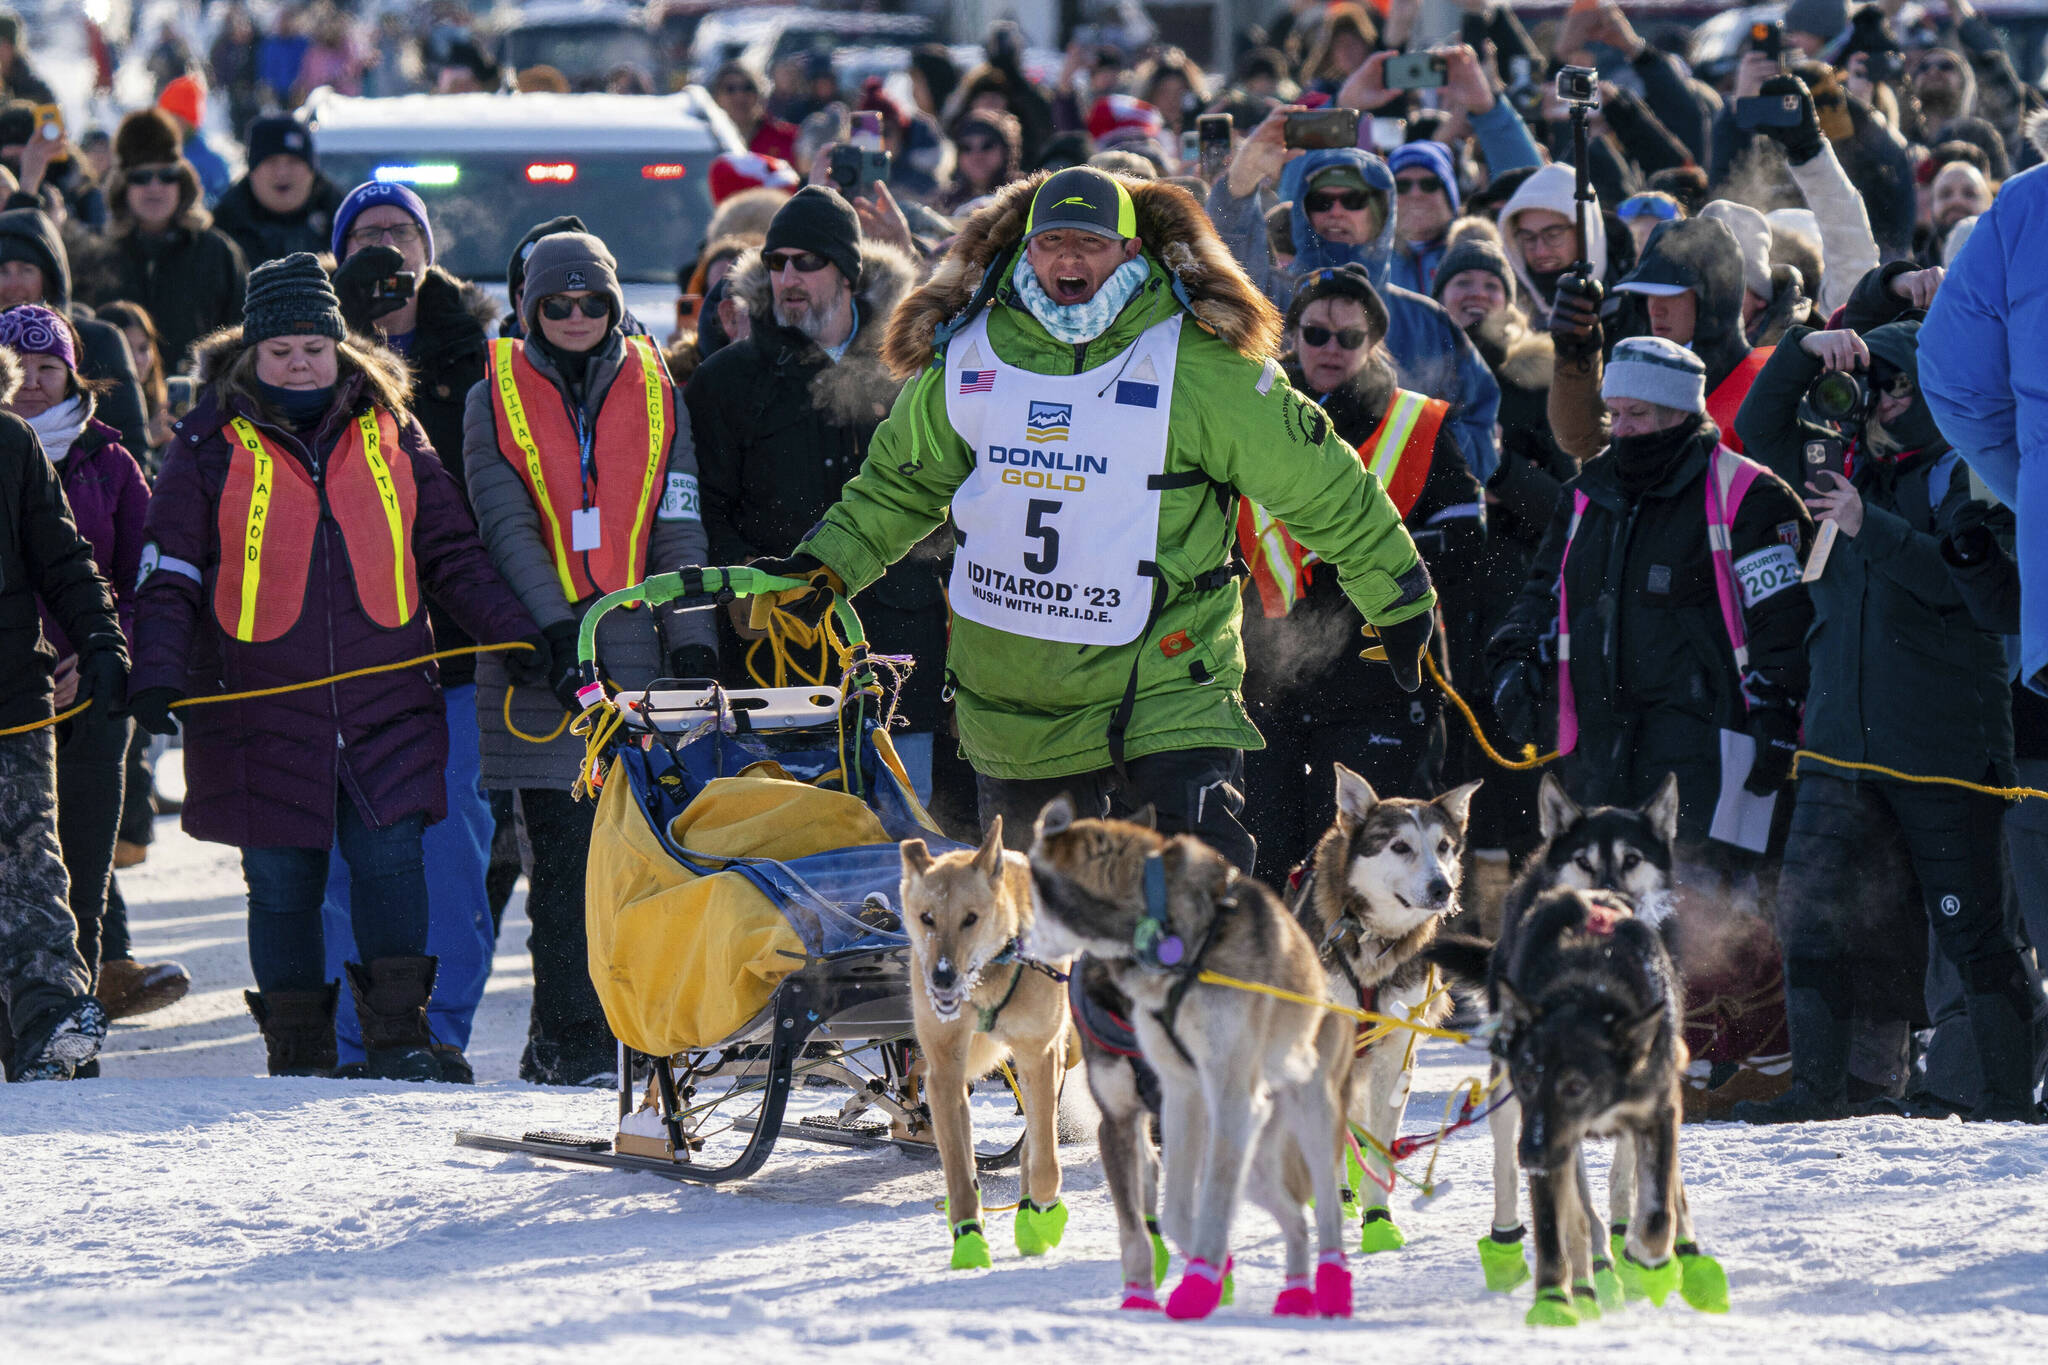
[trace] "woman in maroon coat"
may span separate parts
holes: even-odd
[[[491,564],[457,490],[407,409],[404,364],[381,348],[348,336],[332,289],[314,257],[299,252],[251,272],[243,327],[215,334],[199,347],[202,397],[175,429],[149,508],[138,604],[133,714],[154,733],[174,732],[173,701],[298,684],[425,655],[435,647],[420,595],[429,595],[479,641],[530,641],[534,652],[511,656],[521,673],[546,666],[545,642]],[[271,1074],[313,1074],[333,1067],[335,984],[324,980],[321,914],[329,848],[337,842],[353,876],[352,921],[360,962],[347,965],[372,1077],[436,1079],[424,1015],[436,963],[424,954],[428,913],[420,833],[445,813],[446,732],[435,670],[431,663],[272,696],[185,709],[187,794],[182,824],[194,837],[240,846],[249,890],[251,963],[259,989],[247,998],[268,1043]]]

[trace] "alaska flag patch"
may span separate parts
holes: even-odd
[[[1159,384],[1124,380],[1117,383],[1115,403],[1120,405],[1156,408],[1159,395]]]
[[[960,372],[959,395],[992,393],[996,370],[972,370],[964,369]]]

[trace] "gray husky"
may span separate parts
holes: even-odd
[[[1331,998],[1343,1004],[1439,1027],[1449,1016],[1454,1004],[1435,967],[1423,955],[1442,923],[1458,913],[1467,819],[1477,780],[1432,799],[1380,798],[1363,776],[1335,763],[1337,817],[1296,877],[1289,905],[1319,949]],[[1360,1024],[1354,1052],[1351,1116],[1374,1140],[1363,1156],[1361,1250],[1368,1253],[1397,1249],[1406,1242],[1386,1207],[1395,1174],[1385,1152],[1397,1138],[1408,1096],[1416,1034],[1403,1030],[1379,1034]]]

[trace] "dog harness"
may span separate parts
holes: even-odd
[[[1741,503],[1764,467],[1722,445],[1716,445],[1704,483],[1707,538],[1723,624],[1732,649],[1739,677],[1748,673],[1749,654],[1742,612],[1743,596],[1732,557],[1732,533]],[[1576,490],[1557,582],[1558,748],[1560,755],[1573,753],[1580,733],[1571,673],[1572,644],[1565,572],[1574,541],[1591,500],[1585,492]],[[1750,704],[1745,690],[1744,705]]]

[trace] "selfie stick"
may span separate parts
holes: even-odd
[[[1572,270],[1590,281],[1593,269],[1590,259],[1589,207],[1595,202],[1590,180],[1588,123],[1592,106],[1574,101],[1569,110],[1573,128],[1575,183],[1575,212],[1579,252]]]

